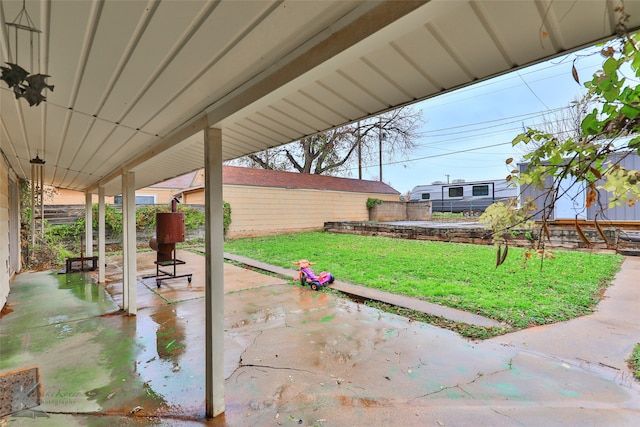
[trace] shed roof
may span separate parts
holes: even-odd
[[[198,171],[194,171],[174,178],[172,178],[150,186],[150,188],[154,188],[175,189],[181,189],[188,188],[192,186],[195,178]]]
[[[312,189],[334,191],[356,192],[360,193],[399,194],[399,192],[384,182],[337,177],[313,174],[309,174],[230,166],[223,166],[223,185],[234,185],[268,187],[296,189]],[[203,187],[198,186],[185,190],[185,192],[197,191]]]

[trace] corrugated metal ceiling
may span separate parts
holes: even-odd
[[[202,128],[207,125],[222,128],[224,160],[276,146],[395,107],[421,100],[603,40],[615,34],[618,1],[529,0],[511,1],[209,1],[56,1],[26,1],[26,9],[41,32],[36,41],[40,46],[33,61],[29,60],[29,46],[18,36],[17,60],[14,31],[2,24],[0,63],[17,62],[29,71],[52,75],[47,82],[56,86],[42,105],[31,107],[0,82],[0,147],[13,168],[23,179],[29,177],[29,160],[37,154],[46,161],[45,183],[65,188],[94,191],[101,184],[109,195],[121,193],[119,174],[122,170],[134,170],[138,188],[203,167]],[[1,23],[12,22],[22,7],[22,0],[0,0]],[[640,2],[626,2],[626,13],[630,14],[629,29],[640,27]]]

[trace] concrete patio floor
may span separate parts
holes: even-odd
[[[11,425],[82,426],[143,425],[182,426],[265,426],[292,425],[318,426],[405,425],[428,426],[640,426],[640,389],[624,362],[640,338],[640,259],[628,257],[596,313],[569,322],[530,329],[480,342],[469,341],[452,332],[384,312],[326,293],[291,285],[281,279],[225,263],[225,361],[226,413],[213,420],[204,420],[204,256],[180,250],[179,257],[187,262],[178,271],[194,273],[191,286],[185,278],[164,281],[158,290],[154,278],[142,278],[155,272],[153,252],[138,253],[138,316],[128,316],[120,310],[122,286],[119,260],[109,260],[107,286],[95,285],[93,273],[28,272],[19,275],[12,285],[6,312],[0,319],[0,374],[37,366],[41,384],[41,405],[4,418],[1,423]]]

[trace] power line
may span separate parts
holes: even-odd
[[[508,145],[512,144],[512,142],[502,142],[504,143],[499,143],[478,147],[470,148],[462,150],[454,151],[447,153],[438,154],[402,161],[389,162],[387,165],[397,164],[399,163],[403,163],[407,161],[416,161],[446,156],[450,155],[466,153],[495,147],[499,146]]]
[[[431,133],[445,131],[462,128],[493,123],[500,122],[505,120],[519,119],[504,124],[508,124],[521,121],[524,118],[528,118],[530,119],[538,117],[544,117],[545,114],[549,114],[556,113],[562,110],[567,109],[572,107],[569,106],[552,109],[513,116],[504,117],[499,119],[495,119],[472,123],[461,125],[454,126],[446,128],[436,129],[427,132]]]
[[[458,154],[462,154],[474,151],[477,151],[489,148],[500,146],[509,145],[513,142],[504,142],[478,147],[468,148],[463,150],[453,151],[445,153],[426,156],[417,158],[394,161],[383,163],[384,166],[386,166],[404,163],[419,161],[428,159],[441,157]],[[364,165],[363,167],[367,168],[371,167],[378,166],[378,163],[370,165]],[[349,170],[353,170],[357,168],[349,168]]]
[[[547,110],[472,123],[424,131],[423,137],[432,140],[417,146],[438,150],[444,150],[433,145],[459,141],[516,131],[521,134],[525,121],[532,123],[526,127],[536,128],[540,126],[536,119],[545,118],[544,122],[548,124],[559,123],[566,119],[556,117],[552,120],[547,117],[575,107],[569,105],[552,109],[542,100],[529,84],[558,77],[559,73],[551,76],[547,76],[527,82],[523,76],[540,73],[546,70],[555,68],[569,62],[571,57],[576,55],[568,55],[557,64],[551,63],[546,67],[528,71],[522,70],[500,79],[493,79],[446,94],[452,96],[449,101],[444,97],[440,99],[450,102],[426,104],[421,109],[424,116],[428,115],[430,109],[440,108],[444,105],[459,102],[464,102],[468,103],[471,98],[485,96],[487,93],[480,93],[476,96],[471,95],[469,91],[488,91],[491,86],[519,79],[522,83],[513,87],[524,85],[530,91]],[[498,143],[446,152],[408,159],[387,162],[383,164],[388,166],[472,153],[497,147],[512,146],[512,141]],[[578,69],[592,68],[601,64],[600,60],[597,65],[588,63]],[[447,136],[461,136],[459,137],[433,141],[433,139]],[[518,127],[503,128],[514,123],[519,123]],[[459,100],[452,97],[456,95],[463,95],[464,99]],[[500,88],[494,92],[511,89],[512,88]],[[488,155],[499,156],[495,153],[481,153]],[[491,132],[477,133],[492,128]],[[588,56],[596,56],[595,51]],[[504,156],[510,156],[514,153],[508,153]],[[365,166],[367,168],[377,165]],[[502,127],[499,131],[495,128]]]
[[[515,72],[527,88],[542,105],[547,109],[550,109],[531,87],[521,75],[519,72]]]
[[[522,118],[528,119],[543,118],[548,115],[573,108],[573,106],[567,106],[548,110],[496,119],[462,125],[453,126],[448,128],[443,128],[431,131],[425,131],[422,135],[421,139],[457,135],[466,135],[466,138],[474,138],[502,134],[508,132],[516,131],[521,132],[524,125]],[[417,144],[417,146],[425,147],[448,142],[460,140],[462,138],[451,138],[447,139]],[[544,120],[547,125],[559,124],[567,119],[560,117],[553,120]],[[461,129],[486,124],[489,126],[452,132],[442,133],[437,133],[452,130]],[[500,126],[505,126],[514,123],[518,123],[523,126],[495,129]],[[538,123],[531,123],[528,127],[536,128],[545,125]],[[494,129],[494,131],[485,133],[475,133],[486,129]],[[492,123],[499,123],[496,125],[490,125]],[[501,123],[505,120],[512,120]],[[570,133],[570,131],[565,131],[565,133]]]
[[[520,74],[526,76],[531,74],[535,75],[573,62],[571,59],[572,56],[583,59],[596,58],[596,62],[592,64],[590,63],[584,64],[584,61],[578,62],[576,68],[580,71],[591,68],[602,66],[602,61],[599,56],[600,49],[597,49],[582,55],[571,53],[564,56],[558,62],[548,61],[546,66],[538,68],[535,66],[523,69],[519,71]],[[445,99],[446,95],[460,94],[485,88],[519,78],[516,74],[510,73],[462,88],[445,95],[440,99]],[[532,83],[555,78],[567,73],[564,72],[533,80]],[[516,85],[499,90],[506,90],[520,85]]]

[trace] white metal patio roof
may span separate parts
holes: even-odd
[[[203,167],[203,127],[210,126],[222,129],[224,160],[231,159],[269,148],[402,105],[421,100],[601,41],[615,35],[619,1],[530,0],[334,1],[267,0],[251,1],[119,1],[27,0],[24,7],[41,33],[36,39],[38,57],[29,61],[29,46],[18,36],[17,62],[14,29],[3,24],[14,21],[23,6],[23,0],[0,0],[0,63],[16,62],[31,72],[51,75],[46,81],[56,88],[46,93],[47,101],[31,108],[24,99],[17,99],[4,82],[0,82],[0,147],[14,170],[23,178],[29,178],[30,161],[37,153],[45,162],[45,183],[64,188],[94,192],[100,184],[109,196],[121,193],[120,172],[134,170],[137,189]],[[640,2],[625,2],[625,12],[630,15],[629,30],[640,28]]]

